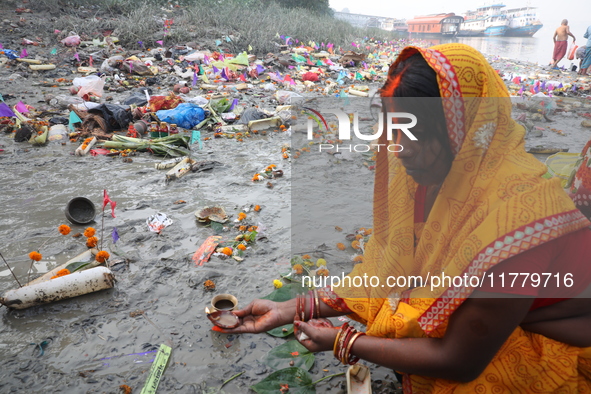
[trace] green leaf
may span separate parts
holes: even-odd
[[[294,361],[294,366],[308,370],[313,366],[315,359],[314,354],[310,352],[301,344],[296,340],[291,340],[270,350],[265,359],[264,363],[270,367],[276,370],[290,366],[290,362]]]
[[[280,277],[285,280],[290,281],[292,281],[296,280],[292,274],[294,274],[290,271],[283,274],[280,274]]]
[[[315,394],[316,392],[311,377],[308,372],[303,369],[295,367],[291,367],[277,371],[276,371],[260,382],[250,387],[254,391],[260,394],[277,394],[281,389],[281,385],[288,385],[290,394]]]
[[[269,334],[273,336],[282,338],[290,335],[294,332],[294,328],[293,324],[288,324],[273,329],[266,332]],[[285,329],[288,331],[283,331],[283,329]]]
[[[226,98],[222,98],[222,99],[214,101],[215,102],[211,103],[211,108],[218,114],[224,113],[225,112],[231,107],[232,103]]]
[[[210,222],[210,226],[214,231],[217,234],[221,233],[223,230],[223,224],[218,222],[212,221]]]
[[[291,260],[291,265],[292,267],[297,264],[303,265],[304,263],[304,261],[302,257],[298,255],[294,255],[292,259]]]
[[[280,288],[275,290],[271,293],[261,299],[266,299],[271,301],[280,302],[286,301],[291,299],[295,297],[295,293],[292,290],[292,284],[286,284]]]
[[[90,262],[74,262],[64,267],[71,273],[72,273],[82,269],[90,264]]]

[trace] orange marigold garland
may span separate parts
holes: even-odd
[[[71,232],[71,228],[68,226],[64,224],[63,224],[58,227],[58,231],[63,235],[66,235],[70,233]]]
[[[98,252],[95,258],[99,263],[104,263],[108,258],[109,260],[110,255],[109,253],[103,250]]]
[[[97,246],[98,242],[98,241],[97,237],[92,236],[94,237],[89,237],[86,242],[86,246],[90,248],[93,248]]]
[[[42,256],[39,252],[35,251],[34,251],[29,253],[29,258],[32,260],[36,261],[40,261],[42,258]]]
[[[58,271],[57,271],[56,275],[53,276],[49,279],[53,279],[68,275],[70,274],[70,271],[67,269],[62,269]]]

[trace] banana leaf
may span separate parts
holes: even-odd
[[[106,141],[101,144],[104,148],[124,150],[125,149],[131,149],[139,151],[151,151],[154,155],[174,157],[188,156],[190,152],[189,152],[182,147],[190,148],[189,142],[190,140],[189,136],[177,134],[161,138],[151,140],[147,140],[117,135],[113,135],[113,141]]]
[[[215,101],[211,103],[210,108],[214,110],[217,114],[220,114],[225,112],[232,106],[232,102],[227,99],[226,97],[223,98]]]
[[[30,138],[28,142],[34,145],[43,145],[47,142],[48,132],[49,130],[47,126],[42,126],[41,128],[42,134],[35,134]]]

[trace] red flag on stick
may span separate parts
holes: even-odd
[[[106,188],[104,191],[103,210],[103,212],[107,204],[110,204],[111,206],[111,214],[114,219],[115,217],[114,211],[116,206],[116,202],[111,200],[107,193]]]

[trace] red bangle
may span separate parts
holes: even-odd
[[[342,341],[339,354],[339,359],[342,363],[346,365],[347,363],[347,345],[352,336],[356,331],[353,327],[349,326],[348,326],[344,335],[343,341]]]
[[[313,293],[311,289],[308,293],[309,297],[310,307],[310,311],[309,320],[315,319],[314,318],[314,302]]]
[[[359,361],[359,357],[352,355],[351,352],[354,342],[361,336],[365,335],[365,333],[361,332],[356,332],[352,337],[347,345],[346,358],[347,356],[347,364],[352,365],[356,364]]]

